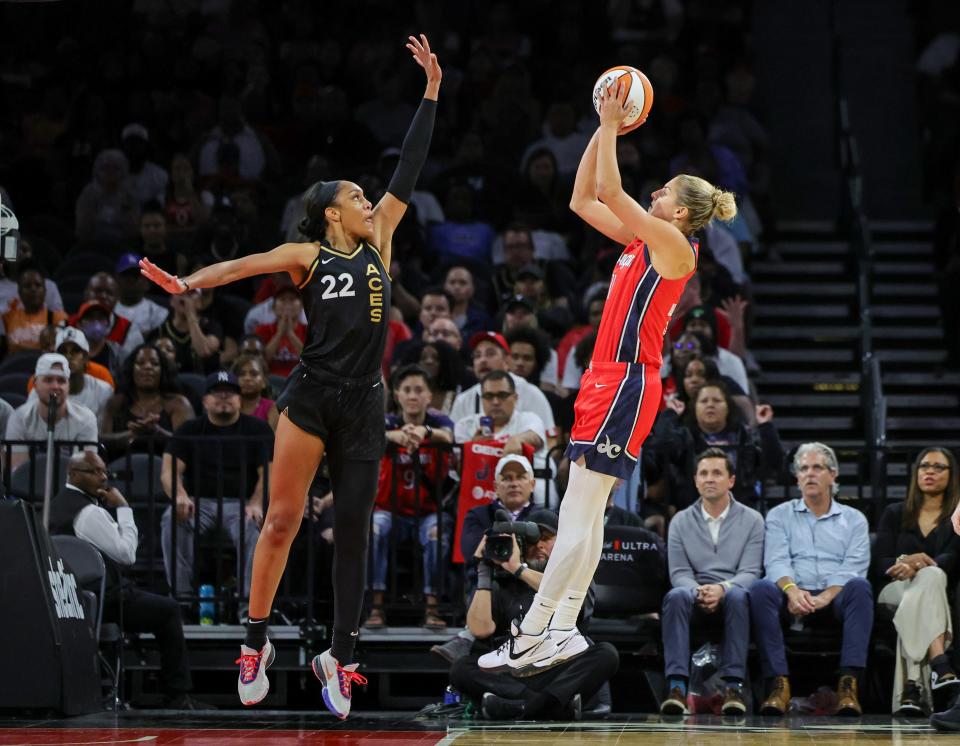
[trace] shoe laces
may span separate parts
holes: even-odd
[[[242,655],[235,660],[235,664],[239,664],[241,668],[240,677],[244,684],[249,684],[256,678],[258,671],[262,655],[259,653],[252,654]]]
[[[354,671],[348,670],[337,664],[337,671],[341,693],[344,697],[349,699],[351,696],[351,687],[353,683],[361,685],[367,685],[368,681],[364,676]]]

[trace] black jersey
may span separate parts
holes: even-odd
[[[390,279],[378,251],[363,240],[354,251],[348,254],[333,248],[323,241],[305,279],[300,286],[308,316],[307,338],[301,357],[309,367],[338,378],[351,379],[365,377],[380,370],[387,335],[391,294]]]

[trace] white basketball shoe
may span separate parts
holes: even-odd
[[[238,691],[241,702],[245,705],[254,705],[263,700],[269,691],[269,681],[266,674],[266,669],[273,663],[276,651],[268,639],[260,652],[241,644],[241,656],[234,662],[240,665],[240,672],[238,680]]]

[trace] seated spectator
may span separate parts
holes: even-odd
[[[518,326],[503,332],[510,348],[510,371],[535,386],[539,386],[543,390],[556,394],[559,388],[556,374],[557,366],[556,353],[550,346],[548,337],[538,329],[530,326]]]
[[[39,263],[33,262],[29,241],[21,237],[20,244],[18,262],[13,263],[0,259],[0,314],[6,312],[18,294],[17,276],[21,265],[32,268],[40,267]],[[44,304],[50,311],[64,311],[63,301],[56,283],[47,277],[44,281],[45,293]]]
[[[442,261],[458,260],[471,260],[487,266],[491,259],[491,246],[496,235],[492,226],[475,215],[475,199],[472,188],[464,183],[454,183],[448,190],[444,205],[445,221],[430,226],[427,230],[427,245],[430,253]]]
[[[694,334],[700,339],[703,353],[708,356],[716,358],[718,369],[722,375],[730,377],[746,394],[750,391],[749,382],[743,361],[735,354],[717,345],[716,314],[714,310],[708,306],[699,306],[690,310],[685,316],[684,331]]]
[[[502,235],[502,246],[503,262],[496,266],[492,281],[498,307],[516,295],[514,289],[517,279],[517,273],[523,268],[534,263],[534,245],[531,231],[525,223],[513,222],[507,226]]]
[[[509,347],[502,335],[491,332],[475,334],[470,340],[469,346],[472,352],[474,376],[480,381],[493,370],[507,371],[509,366]],[[517,394],[517,410],[535,413],[542,422],[551,445],[556,436],[554,416],[548,401],[542,391],[528,383],[521,377],[511,374]],[[455,423],[472,414],[479,414],[481,410],[481,387],[478,383],[458,395],[454,403],[450,416]]]
[[[135,239],[140,212],[140,203],[126,180],[129,174],[129,162],[121,150],[107,149],[99,152],[93,164],[91,181],[86,185],[76,200],[75,211],[76,236],[81,243],[103,242],[114,245]]]
[[[431,322],[424,330],[423,335],[423,342],[429,343],[439,341],[444,343],[452,348],[459,354],[463,345],[463,338],[460,330],[455,323],[450,317],[438,317]]]
[[[165,337],[157,337],[151,343],[170,364],[175,377],[179,372],[179,366],[177,361],[175,344],[172,339]],[[256,342],[260,343],[258,337]]]
[[[537,264],[531,264],[517,271],[517,279],[514,285],[514,293],[529,299],[532,303],[537,316],[539,327],[558,340],[573,326],[574,320],[565,297],[561,296],[556,298],[552,297],[547,287],[543,270]]]
[[[444,289],[453,300],[450,316],[460,330],[463,338],[470,338],[476,333],[489,330],[492,326],[492,320],[485,310],[475,303],[476,288],[473,275],[470,270],[462,266],[453,266],[446,273],[444,284]]]
[[[146,449],[157,454],[160,448],[173,433],[194,416],[194,410],[188,399],[180,393],[176,383],[175,372],[168,358],[153,345],[146,343],[139,346],[128,359],[118,380],[117,393],[108,402],[100,419],[101,435],[104,443],[112,450],[118,453],[124,449]]]
[[[38,358],[35,369],[35,390],[37,395],[16,409],[6,422],[5,441],[36,441],[40,447],[45,447],[50,406],[55,407],[54,440],[59,441],[72,441],[94,445],[85,445],[83,450],[96,450],[96,444],[99,440],[96,415],[87,408],[70,400],[69,395],[70,365],[63,355],[56,353],[45,353]],[[29,458],[29,445],[13,445],[10,452],[10,469],[14,469]]]
[[[544,719],[575,720],[617,670],[620,658],[610,642],[591,645],[579,655],[541,673],[522,678],[513,677],[509,672],[493,672],[479,667],[478,658],[482,654],[495,649],[509,637],[511,625],[530,607],[555,543],[558,519],[553,511],[538,509],[522,519],[536,523],[540,530],[539,541],[522,546],[513,538],[513,553],[505,562],[483,558],[487,537],[482,538],[471,556],[479,568],[477,586],[467,612],[468,630],[476,640],[469,653],[454,662],[450,672],[451,684],[474,703],[487,720]],[[578,625],[585,631],[591,615],[588,608],[582,615]]]
[[[138,529],[132,511],[123,495],[109,483],[106,465],[97,453],[88,451],[75,454],[69,461],[66,482],[50,503],[50,534],[74,536],[93,545],[103,556],[106,567],[106,588],[103,603],[103,622],[121,623],[125,633],[152,633],[158,643],[160,658],[160,685],[168,708],[181,710],[209,709],[208,705],[196,701],[190,694],[192,684],[179,605],[174,599],[141,590],[127,577],[124,568],[134,565],[139,541]]]
[[[128,160],[129,170],[125,183],[136,199],[138,206],[153,200],[159,201],[163,199],[169,182],[169,175],[163,168],[149,159],[150,152],[149,130],[140,123],[132,123],[125,126],[121,133],[121,148]]]
[[[69,400],[90,410],[99,418],[114,393],[114,386],[86,372],[89,361],[89,346],[82,332],[74,327],[60,327],[56,333],[55,351],[68,359],[70,373]],[[28,399],[35,399],[37,395],[35,389],[29,394]]]
[[[266,421],[275,432],[279,416],[274,400],[267,398],[266,394],[270,391],[267,369],[263,358],[260,354],[243,353],[233,362],[232,371],[237,378],[241,394],[241,413]]]
[[[669,349],[669,354],[665,354],[661,368],[661,377],[666,379],[675,366],[678,371],[685,370],[687,362],[695,357],[711,360],[716,368],[716,358],[705,354],[702,337],[685,331],[676,341],[669,345],[665,344],[665,349]],[[719,379],[728,385],[728,391],[738,407],[745,422],[751,425],[756,425],[756,406],[748,390],[744,390],[734,380],[719,373],[718,368]],[[669,381],[667,385],[668,391],[673,391]]]
[[[92,276],[84,291],[84,303],[93,301],[102,305],[109,314],[106,339],[116,352],[121,365],[135,348],[144,342],[143,336],[134,324],[115,313],[115,309],[119,299],[119,287],[115,277],[108,272],[99,272]],[[94,339],[84,330],[88,337],[88,341],[93,345]],[[82,317],[83,304],[76,315]],[[72,320],[70,325],[77,326]],[[91,357],[98,357],[92,353]]]
[[[841,626],[843,642],[840,663],[837,715],[861,716],[862,711],[858,697],[858,679],[865,669],[874,615],[872,590],[866,576],[870,563],[870,544],[867,520],[860,511],[836,502],[838,466],[835,452],[823,443],[803,443],[794,455],[793,468],[802,497],[784,502],[767,513],[764,546],[765,578],[754,583],[749,590],[751,620],[767,694],[760,711],[761,715],[783,716],[789,711],[791,695],[782,626],[791,614],[795,619],[794,625],[823,624]]]
[[[41,335],[48,327],[60,325],[68,317],[62,310],[56,311],[46,307],[46,289],[44,272],[38,264],[25,262],[21,262],[18,268],[17,281],[17,297],[11,300],[1,318],[3,327],[2,332],[6,334],[6,353],[11,354],[24,350],[41,350]]]
[[[249,354],[256,355],[262,358],[264,357],[265,346],[260,338],[254,334],[248,334],[242,338],[238,347],[238,355],[242,355]]]
[[[157,337],[165,337],[171,339],[176,349],[176,356],[180,372],[203,373],[216,369],[219,364],[219,352],[223,334],[221,324],[199,313],[201,298],[201,290],[192,290],[170,298],[172,314],[155,333]]]
[[[248,598],[254,552],[264,515],[264,483],[273,453],[273,432],[265,422],[240,413],[240,388],[235,377],[225,370],[208,375],[203,403],[205,411],[202,416],[184,423],[167,443],[161,476],[164,491],[175,504],[164,512],[161,522],[161,543],[168,583],[177,595],[193,590],[195,532],[206,533],[212,530],[226,530],[237,549],[237,579],[242,577],[243,599]],[[173,546],[172,521],[177,520],[176,551]],[[241,602],[241,618],[245,617],[245,604]],[[222,523],[217,525],[217,515],[222,513]],[[218,504],[218,495],[223,497],[222,506]],[[174,584],[174,562],[176,562],[176,580]]]
[[[526,152],[521,165],[521,177],[513,195],[513,211],[518,218],[532,225],[554,231],[563,231],[570,223],[568,206],[570,191],[570,182],[559,175],[555,155],[547,148],[544,147]]]
[[[684,415],[684,423],[689,434],[686,451],[689,459],[709,447],[718,447],[729,455],[739,476],[733,493],[741,502],[752,504],[758,496],[762,480],[779,475],[784,463],[784,451],[773,418],[773,410],[768,404],[756,407],[757,428],[753,428],[743,422],[739,410],[723,384],[714,380],[703,384],[697,391],[691,407]]]
[[[517,390],[512,376],[505,371],[493,370],[480,380],[483,414],[472,414],[455,421],[455,439],[459,444],[475,440],[495,440],[503,443],[503,454],[523,454],[523,446],[528,445],[534,449],[534,466],[541,469],[546,467],[547,441],[542,420],[535,412],[521,410],[518,404]],[[538,502],[542,503],[546,495],[546,484],[538,478],[536,490]]]
[[[163,208],[167,230],[175,234],[192,231],[204,224],[209,216],[210,207],[213,203],[213,197],[208,191],[198,191],[192,164],[188,156],[182,153],[174,153],[170,166],[170,181],[166,190]],[[150,256],[151,261],[167,271],[175,274],[177,272],[168,269],[159,261]],[[148,214],[145,206],[143,214]]]
[[[689,715],[686,703],[689,678],[691,626],[704,623],[719,626],[722,608],[723,644],[720,673],[723,684],[722,715],[745,716],[747,709],[743,691],[750,638],[749,613],[747,591],[762,572],[764,532],[764,522],[761,514],[735,501],[731,491],[735,481],[733,464],[722,450],[710,447],[697,457],[695,477],[699,500],[673,517],[668,535],[669,570],[672,588],[663,600],[662,629],[665,661],[666,695],[659,711],[667,715]]]
[[[158,202],[149,202],[143,206],[139,222],[140,248],[138,253],[169,273],[174,275],[182,273],[185,269],[186,260],[168,240],[168,226],[163,209]]]
[[[698,271],[688,281],[684,288],[668,327],[668,336],[671,341],[675,341],[683,332],[685,325],[687,312],[696,307],[705,305],[701,276]],[[743,358],[744,330],[735,330],[731,319],[724,310],[714,309],[716,324],[716,339],[718,346],[728,349]]]
[[[416,364],[426,370],[434,384],[430,408],[449,416],[456,397],[463,389],[463,382],[473,379],[466,372],[460,357],[451,346],[441,341],[422,343],[409,349],[400,361],[401,365]]]
[[[114,309],[117,316],[128,319],[144,338],[162,325],[169,315],[168,309],[145,297],[150,282],[140,273],[139,263],[142,257],[133,253],[127,253],[120,257],[115,267],[118,291],[118,300]]]
[[[736,407],[746,423],[752,425],[756,425],[756,406],[732,379],[721,375],[714,359],[705,356],[697,350],[700,341],[691,335],[684,335],[676,344],[687,348],[684,355],[676,354],[671,357],[670,376],[664,379],[662,389],[665,404],[672,399],[683,403],[685,409],[691,407],[698,391],[708,381],[719,381],[724,384]]]
[[[527,149],[523,159],[528,158],[533,153],[543,149],[550,151],[556,158],[557,170],[563,176],[573,176],[590,136],[577,129],[577,119],[576,110],[571,101],[553,101],[549,106],[543,125],[543,138],[534,142]]]
[[[246,335],[250,335],[254,334],[257,327],[264,324],[271,324],[277,322],[277,317],[274,311],[274,297],[272,296],[253,306],[248,312],[243,323],[243,330]],[[306,313],[302,312],[298,322],[305,324],[307,323]],[[285,275],[285,283],[292,285],[292,280],[289,279],[289,275]],[[277,284],[282,284],[284,280],[279,280]]]
[[[244,302],[242,295],[245,291],[236,287],[236,291],[241,297],[224,293],[218,294],[218,288],[201,288],[200,293],[200,301],[197,311],[198,317],[207,321],[201,321],[201,325],[208,323],[221,326],[222,332],[219,354],[222,368],[233,362],[238,352],[238,345],[236,340],[242,337],[244,333],[236,301]],[[186,273],[191,274],[209,265],[213,260],[209,256],[186,261]],[[288,273],[282,273],[279,284],[293,286],[292,281]]]
[[[455,303],[455,299],[446,288],[439,286],[430,286],[424,290],[421,296],[418,323],[414,328],[415,336],[422,335],[432,322],[438,318],[451,318]]]
[[[259,325],[254,331],[264,344],[264,357],[269,366],[270,374],[287,377],[299,361],[306,339],[307,326],[298,320],[303,312],[303,303],[297,290],[292,284],[278,286],[274,296],[273,308],[276,319],[275,323]]]
[[[874,575],[884,584],[877,602],[891,613],[898,637],[892,706],[894,714],[905,716],[927,715],[934,711],[934,694],[957,693],[960,683],[945,651],[952,639],[952,621],[947,589],[956,587],[960,541],[950,522],[959,497],[956,459],[947,448],[924,448],[914,462],[906,501],[888,506],[881,517],[873,554]]]
[[[449,467],[449,453],[420,446],[432,444],[449,444],[453,442],[453,423],[447,416],[428,410],[434,387],[428,372],[411,364],[398,370],[392,380],[393,395],[401,411],[399,415],[386,415],[386,439],[400,450],[395,454],[387,453],[382,460],[372,530],[372,610],[364,626],[370,629],[379,629],[387,625],[383,609],[391,541],[399,542],[416,536],[422,551],[423,592],[426,606],[424,626],[429,629],[446,629],[446,623],[438,614],[435,580],[443,568],[439,564],[438,492],[446,478]],[[413,465],[416,457],[419,467]]]
[[[199,174],[204,177],[214,174],[217,169],[217,153],[223,143],[230,143],[236,146],[239,158],[238,167],[238,174],[243,180],[254,181],[260,179],[266,164],[266,151],[256,131],[246,122],[239,99],[231,96],[223,96],[219,103],[218,124],[209,133],[201,144],[199,150]]]

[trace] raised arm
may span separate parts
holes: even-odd
[[[597,196],[632,234],[642,239],[650,251],[653,266],[661,276],[667,279],[678,279],[686,276],[695,269],[695,256],[687,239],[672,223],[649,214],[646,210],[623,190],[616,155],[616,138],[621,124],[626,114],[625,89],[618,85],[616,91],[607,90],[601,94],[601,126],[599,130],[597,164]]]
[[[140,261],[141,274],[171,294],[178,295],[190,289],[219,287],[241,279],[257,275],[279,272],[287,272],[298,286],[305,277],[317,253],[316,245],[308,243],[287,243],[269,251],[209,265],[183,278],[169,274],[145,258]]]
[[[410,36],[406,48],[412,52],[415,63],[424,69],[427,80],[424,96],[408,130],[402,145],[398,164],[385,193],[373,209],[374,231],[374,243],[380,253],[383,264],[389,269],[392,255],[392,235],[406,211],[419,175],[428,153],[434,125],[439,90],[442,74],[436,55],[431,51],[427,37],[421,33],[420,39]]]
[[[577,170],[569,208],[592,227],[612,240],[624,245],[632,242],[633,234],[615,214],[597,198],[597,155],[600,132],[599,127],[589,142],[582,156]]]

